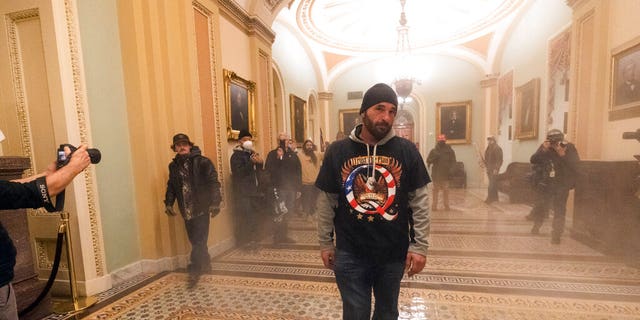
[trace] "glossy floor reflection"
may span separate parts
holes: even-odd
[[[453,190],[451,211],[437,211],[432,214],[431,247],[425,270],[416,276],[403,280],[400,298],[400,319],[640,319],[640,270],[625,264],[617,258],[604,255],[572,239],[567,231],[559,245],[550,244],[549,223],[545,223],[539,235],[530,234],[531,222],[524,219],[530,207],[519,204],[510,204],[505,200],[489,205],[482,203],[486,191],[479,189]],[[274,245],[268,237],[255,247],[234,249],[213,260],[211,273],[202,277],[196,288],[187,288],[187,274],[177,272],[159,275],[146,275],[98,296],[101,301],[90,313],[82,316],[88,319],[341,319],[341,302],[331,271],[323,268],[319,255],[313,222],[293,214],[289,219],[290,237],[296,242],[284,245]]]

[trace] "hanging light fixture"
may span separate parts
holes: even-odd
[[[398,34],[396,50],[396,54],[398,58],[397,76],[394,84],[396,91],[402,102],[401,105],[403,105],[405,101],[412,91],[415,80],[410,74],[411,67],[409,59],[411,52],[411,48],[409,40],[409,28],[407,25],[407,21],[405,11],[406,0],[400,0],[401,8],[402,8],[400,16],[399,25],[397,29]]]

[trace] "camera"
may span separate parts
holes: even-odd
[[[56,165],[57,169],[67,165],[72,155],[78,148],[70,144],[61,144],[57,150],[57,158]],[[92,148],[88,148],[87,151],[89,155],[92,164],[96,164],[100,162],[101,158],[101,153],[98,149]],[[64,147],[68,147],[70,149],[71,153],[68,155],[65,154]]]

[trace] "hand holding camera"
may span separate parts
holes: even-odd
[[[57,151],[57,161],[56,166],[58,170],[70,163],[77,165],[81,163],[85,163],[87,159],[90,160],[90,163],[95,164],[99,163],[101,159],[101,154],[98,149],[86,148],[88,146],[82,145],[78,148],[70,144],[61,144]],[[84,167],[88,166],[88,162]],[[73,155],[77,152],[76,156]]]

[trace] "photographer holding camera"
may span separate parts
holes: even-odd
[[[22,179],[10,181],[0,181],[0,210],[27,208],[38,208],[46,206],[53,206],[51,198],[61,193],[71,181],[91,163],[91,159],[87,150],[87,146],[81,146],[73,152],[69,147],[64,147],[64,154],[68,161],[65,166],[59,167],[59,161],[54,161],[43,173]],[[15,295],[11,282],[14,275],[13,268],[16,262],[16,249],[5,228],[0,223],[0,319],[18,320],[18,316]]]
[[[557,129],[550,129],[547,134],[546,139],[530,159],[536,176],[534,180],[536,184],[535,188],[538,194],[537,199],[531,212],[527,218],[535,222],[530,233],[538,234],[544,219],[547,215],[549,209],[553,209],[552,235],[551,244],[559,244],[564,230],[566,207],[566,203],[570,189],[574,188],[577,171],[577,165],[580,159],[574,144],[564,141],[564,133]]]

